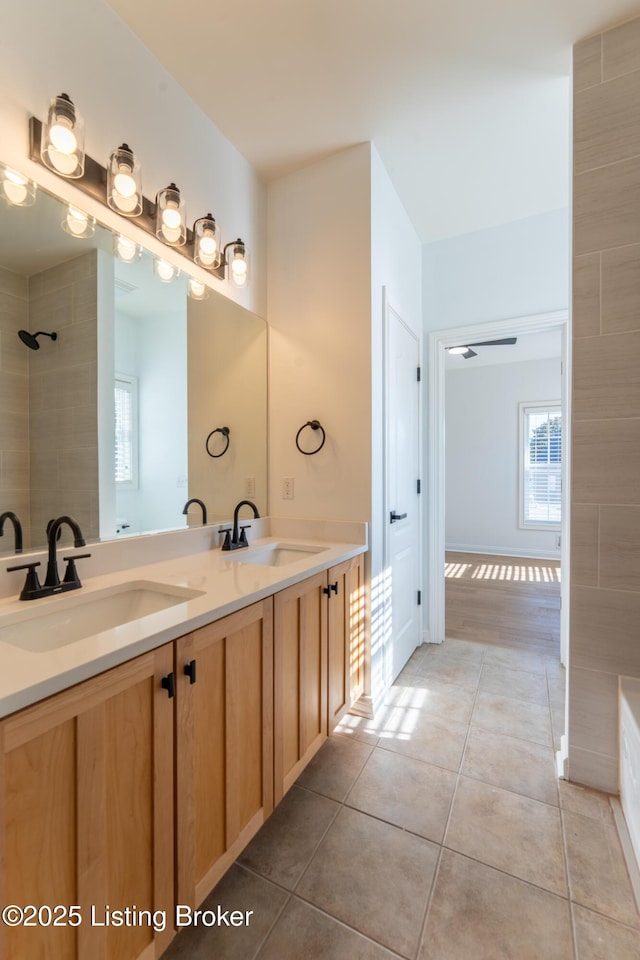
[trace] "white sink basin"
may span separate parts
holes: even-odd
[[[286,543],[277,543],[244,550],[240,550],[236,553],[232,553],[229,558],[241,562],[263,566],[276,567],[285,566],[304,559],[308,559],[313,555],[323,552],[328,548],[315,545]]]
[[[105,631],[134,621],[202,595],[201,591],[150,581],[137,581],[82,595],[82,590],[56,598],[47,605],[47,609],[38,609],[39,600],[29,601],[27,610],[0,619],[0,641],[36,653],[49,652]]]

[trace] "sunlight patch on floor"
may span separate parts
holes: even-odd
[[[561,583],[561,571],[559,566],[552,566],[542,562],[536,563],[506,563],[502,562],[473,564],[469,563],[447,562],[445,566],[445,579],[460,579],[487,580],[520,583]]]

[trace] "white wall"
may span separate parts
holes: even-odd
[[[225,138],[139,40],[102,0],[24,0],[3,6],[2,29],[4,42],[0,64],[0,159],[21,169],[69,200],[78,194],[71,183],[28,161],[28,119],[31,114],[42,119],[49,99],[63,91],[69,94],[86,119],[86,152],[106,166],[110,153],[123,141],[128,142],[142,163],[143,190],[150,199],[171,181],[175,181],[185,196],[190,222],[210,210],[222,226],[224,240],[242,236],[251,254],[252,281],[245,290],[239,291],[224,282],[216,285],[216,289],[263,316],[266,308],[265,241],[266,219],[266,190],[251,166]],[[117,225],[152,249],[168,251],[168,259],[180,257],[98,203],[82,197],[81,205],[111,227]]]
[[[424,322],[426,330],[436,330],[476,323],[556,311],[567,308],[569,301],[569,246],[570,228],[567,208],[442,241],[425,245],[423,258],[424,280]]]
[[[268,317],[270,328],[270,360],[269,465],[271,513],[295,516],[369,521],[371,549],[367,561],[367,583],[375,580],[383,569],[382,446],[384,434],[382,403],[382,292],[385,287],[392,306],[418,334],[421,326],[421,245],[372,144],[367,143],[345,150],[269,185]],[[389,680],[390,654],[375,631],[371,639],[373,654],[367,690],[377,702]],[[317,456],[305,457],[296,450],[294,441],[298,427],[313,417],[319,419],[328,432],[325,448]],[[281,499],[282,477],[295,478],[295,500]]]
[[[554,543],[559,531],[521,530],[518,525],[519,402],[561,400],[560,357],[512,363],[503,363],[462,370],[448,370],[446,376],[446,549],[529,557],[560,557],[560,552]]]

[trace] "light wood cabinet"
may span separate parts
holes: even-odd
[[[330,568],[328,572],[329,597],[328,612],[328,733],[332,731],[357,699],[362,695],[364,686],[364,601],[363,558],[359,556]]]
[[[274,802],[279,802],[327,737],[327,572],[322,572],[276,594],[274,598]]]
[[[3,905],[81,907],[81,925],[10,927],[0,923],[0,956],[6,960],[149,960],[160,955],[173,937],[172,925],[157,933],[152,925],[102,926],[105,906],[173,913],[173,706],[161,684],[173,667],[171,643],[0,721],[0,820],[2,855],[0,859],[0,900]],[[97,909],[91,924],[91,905]]]
[[[177,897],[180,904],[199,905],[273,810],[273,656],[272,601],[271,597],[176,640],[176,795],[177,823]]]

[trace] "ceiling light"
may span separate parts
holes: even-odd
[[[68,208],[66,217],[62,224],[63,230],[75,238],[82,239],[88,238],[94,235],[96,222],[94,217],[88,215],[75,207],[70,205]]]
[[[44,164],[55,172],[67,178],[81,178],[84,173],[84,123],[80,114],[67,94],[63,93],[51,100],[47,114],[47,120],[42,126],[41,149],[41,157]]]
[[[113,241],[113,252],[122,262],[129,263],[136,261],[142,256],[143,251],[143,247],[128,238],[121,235],[115,235]]]
[[[205,217],[196,220],[194,224],[194,262],[208,269],[216,268],[220,265],[221,259],[219,231],[215,220],[210,213]]]
[[[160,258],[154,258],[153,265],[154,274],[156,275],[161,282],[168,283],[173,281],[180,275],[180,270],[172,264]]]
[[[168,187],[161,191],[157,197],[156,226],[156,234],[159,239],[168,244],[176,246],[184,245],[187,239],[186,228],[186,206],[175,183],[171,183]]]
[[[191,277],[188,282],[188,295],[191,299],[200,300],[207,299],[209,294],[207,287],[203,282]]]
[[[469,351],[469,346],[455,346],[453,347],[449,347],[448,350],[449,353],[455,355],[463,355]]]
[[[0,167],[0,194],[10,205],[21,206],[30,206],[35,203],[37,186],[35,182],[28,179],[18,172],[6,167]]]
[[[123,215],[132,217],[139,216],[143,208],[140,166],[129,146],[125,143],[112,153],[109,163],[107,186],[107,202],[112,209]]]

